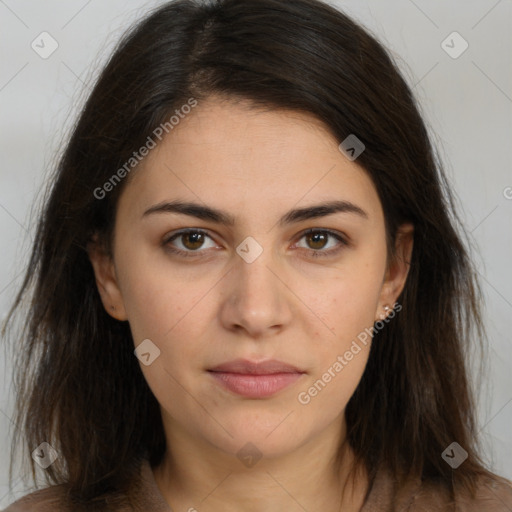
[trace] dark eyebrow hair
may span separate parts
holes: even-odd
[[[169,202],[162,202],[151,207],[144,212],[142,217],[156,213],[176,213],[195,217],[204,220],[209,221],[227,226],[233,226],[235,223],[235,219],[232,215],[217,209],[191,202],[176,200]],[[282,226],[310,219],[322,217],[340,212],[356,214],[368,220],[368,214],[362,209],[349,201],[337,200],[291,210],[281,217],[278,223]]]

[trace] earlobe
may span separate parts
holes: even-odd
[[[121,292],[118,283],[114,263],[112,256],[107,253],[101,243],[97,242],[99,241],[96,233],[87,245],[87,253],[91,262],[95,276],[96,284],[104,307],[108,314],[119,321],[126,321],[127,317]]]

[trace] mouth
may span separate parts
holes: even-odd
[[[208,371],[219,385],[235,394],[249,398],[265,398],[273,395],[296,382],[306,372],[296,367],[277,360],[269,360],[258,363],[247,360],[239,359],[216,366]]]

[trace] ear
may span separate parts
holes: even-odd
[[[375,321],[383,318],[381,315],[386,305],[392,308],[404,287],[409,270],[413,247],[414,227],[411,223],[405,223],[398,227],[395,244],[395,257],[389,262],[384,279],[379,300],[379,304]]]
[[[115,270],[114,262],[111,255],[107,253],[104,247],[98,240],[97,232],[87,244],[87,252],[95,273],[96,284],[105,309],[109,315],[118,320],[123,321],[127,320],[127,317],[121,292],[119,287]]]

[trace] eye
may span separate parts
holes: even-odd
[[[328,230],[314,229],[310,229],[302,234],[300,240],[305,239],[308,246],[306,249],[312,257],[324,257],[331,256],[338,253],[344,246],[348,246],[349,244],[341,234]],[[329,239],[339,242],[327,250],[323,250],[329,245]]]
[[[213,246],[204,246],[205,240],[207,238],[211,240],[213,239],[204,231],[200,230],[193,230],[189,229],[189,230],[177,232],[163,241],[163,245],[171,252],[177,254],[185,256],[195,256],[195,253],[200,253],[199,248],[210,248]],[[181,248],[177,248],[170,243],[176,240],[180,240]]]
[[[215,244],[211,245],[205,245],[206,239],[213,240],[205,231],[197,229],[188,229],[176,233],[165,239],[162,244],[168,251],[181,256],[192,257],[199,255],[202,251],[199,249],[209,249],[215,247]],[[308,247],[303,248],[313,257],[324,257],[331,256],[337,253],[349,244],[341,234],[333,231],[321,229],[310,229],[305,232],[303,232],[299,240],[306,239]],[[331,245],[331,248],[325,250],[329,245],[329,240],[339,242]],[[178,247],[172,242],[179,241]]]

